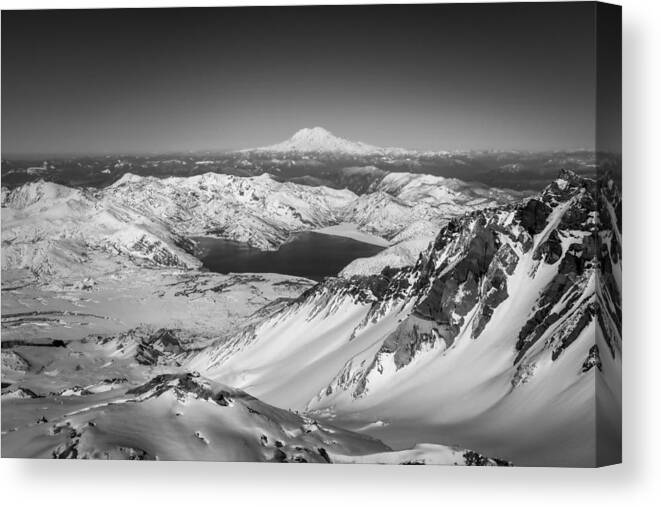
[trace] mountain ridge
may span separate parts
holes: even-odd
[[[411,436],[404,428],[418,427],[427,442],[449,441],[519,462],[534,462],[542,453],[547,463],[589,465],[595,457],[591,438],[595,424],[594,383],[597,378],[610,393],[607,403],[621,403],[617,379],[621,357],[621,259],[616,211],[621,198],[612,181],[595,181],[564,171],[544,192],[518,203],[477,210],[451,220],[412,267],[384,271],[378,275],[330,279],[307,290],[301,297],[228,341],[201,352],[192,363],[208,376],[231,383],[277,405],[296,407],[361,427],[370,427],[369,433],[394,446],[408,446]],[[556,442],[574,441],[575,452],[558,454]],[[551,404],[560,404],[564,409],[540,420]],[[504,438],[511,444],[507,455],[496,444]],[[612,428],[616,421],[601,421]]]

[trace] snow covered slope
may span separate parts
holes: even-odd
[[[91,276],[97,276],[125,262],[165,267],[194,268],[200,265],[199,261],[186,251],[187,240],[171,229],[164,221],[154,217],[147,217],[130,207],[87,190],[75,189],[49,182],[39,181],[26,184],[10,192],[3,194],[2,211],[2,270],[15,269],[29,269],[39,276],[57,275],[61,276],[82,275],[86,272]]]
[[[571,465],[595,465],[595,427],[596,423],[595,384],[603,386],[600,423],[610,435],[619,433],[621,338],[620,282],[621,264],[618,224],[619,192],[612,181],[593,181],[566,171],[542,193],[521,203],[474,211],[449,222],[414,266],[367,277],[328,280],[304,293],[298,300],[253,323],[229,341],[207,348],[191,364],[208,376],[237,386],[273,404],[309,410],[380,438],[401,449],[420,441],[464,446],[524,464]],[[615,460],[619,450],[611,445],[605,452]]]
[[[388,446],[373,438],[322,423],[310,417],[268,405],[242,391],[187,373],[161,374],[138,387],[102,388],[44,398],[26,390],[3,394],[3,410],[11,413],[3,418],[2,457],[79,459],[180,460],[213,461],[247,461],[293,463],[349,463],[414,463],[480,465],[509,465],[505,461],[486,457],[469,450],[439,446],[419,446],[409,451],[393,452]],[[40,405],[39,418],[30,420],[35,405]]]
[[[357,275],[373,275],[381,273],[384,269],[401,268],[415,264],[421,252],[425,251],[429,245],[433,241],[444,222],[436,223],[430,221],[420,220],[414,222],[407,226],[391,239],[392,245],[372,257],[358,258],[350,263],[340,272],[340,276],[347,278]]]
[[[21,420],[21,409],[30,404],[14,401],[11,407],[3,406],[3,411],[10,410],[16,430],[3,431],[2,457],[67,458],[173,460],[308,462],[330,462],[329,452],[346,455],[386,452],[390,449],[375,439],[321,424],[314,420],[266,404],[241,391],[188,374],[160,374],[143,385],[129,389],[124,388],[97,395],[51,398],[52,406],[48,406],[48,399],[34,399],[47,406],[42,419],[31,421]]]
[[[116,183],[104,190],[104,197],[128,206],[146,216],[165,221],[173,229],[188,236],[213,235],[250,244],[263,250],[273,250],[286,241],[291,233],[331,225],[338,223],[345,207],[357,197],[351,191],[278,182],[266,174],[248,178],[221,174],[207,173],[203,175],[184,178],[171,177],[163,179],[126,175]]]
[[[460,206],[487,207],[517,201],[529,195],[531,193],[491,187],[475,182],[467,182],[454,178],[447,178],[425,174],[401,172],[390,172],[367,189],[372,192],[382,191],[408,202],[418,203],[423,202],[435,206]]]

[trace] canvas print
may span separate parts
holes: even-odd
[[[621,460],[622,264],[620,7],[593,2],[2,11],[2,458],[246,461],[284,463],[593,467]]]

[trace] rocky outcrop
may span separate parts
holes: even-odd
[[[516,211],[515,217],[524,229],[532,236],[533,236],[539,233],[545,228],[547,219],[551,211],[551,208],[538,199],[530,199],[527,203]]]
[[[474,451],[466,451],[463,455],[465,462],[466,466],[512,466],[511,462],[497,458],[489,458],[478,453]]]
[[[595,344],[590,349],[587,357],[582,366],[581,370],[584,374],[595,367],[600,371],[602,371],[602,364],[599,352],[599,347]]]
[[[561,242],[557,230],[553,230],[546,241],[545,241],[538,246],[533,255],[533,259],[538,260],[541,258],[548,264],[553,264],[561,258],[563,251]]]

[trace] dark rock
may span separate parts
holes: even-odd
[[[423,321],[418,320],[414,317],[410,317],[402,322],[393,333],[390,334],[384,341],[379,352],[387,354],[393,353],[396,368],[399,369],[409,364],[418,351],[422,349],[424,345],[431,345],[435,343],[438,337],[446,337],[450,346],[457,331],[451,329],[447,326],[433,326],[429,324],[427,329],[422,329]]]
[[[562,254],[562,247],[560,239],[556,230],[553,230],[546,241],[539,245],[533,254],[533,259],[538,260],[542,257],[547,264],[553,264],[561,258]]]
[[[450,316],[453,311],[459,313],[463,310],[464,314],[477,302],[477,290],[471,295],[471,285],[476,288],[476,281],[482,278],[486,273],[499,247],[499,240],[496,232],[490,227],[481,227],[479,222],[474,226],[473,235],[462,249],[463,257],[455,264],[454,268],[441,276],[433,279],[428,295],[415,306],[415,313],[423,317],[431,319],[440,324],[449,324]],[[460,286],[467,282],[468,295],[473,299],[468,305],[464,301],[461,306],[457,306],[455,297]]]
[[[515,217],[526,231],[532,236],[539,233],[546,227],[547,219],[551,212],[551,208],[539,200],[534,199],[530,199],[525,206],[517,210]]]
[[[470,466],[511,466],[510,462],[497,458],[489,458],[478,453],[474,451],[466,451],[463,455],[465,465]]]
[[[563,214],[560,220],[559,228],[563,230],[586,230],[590,227],[589,220],[590,213],[596,211],[596,202],[593,194],[585,192],[577,202],[571,204],[569,208]]]
[[[323,447],[321,447],[317,449],[320,455],[327,463],[331,463],[331,461],[330,457],[327,452]]]
[[[585,260],[578,252],[582,252],[583,247],[579,244],[572,244],[564,256],[558,269],[558,273],[544,289],[537,302],[537,309],[520,330],[515,347],[520,352],[515,359],[515,364],[522,358],[524,354],[544,333],[550,326],[556,322],[571,309],[574,303],[580,296],[581,289],[577,288],[568,298],[561,313],[550,312],[556,303],[569,292],[573,290],[577,278],[582,273]]]
[[[582,366],[582,372],[584,373],[595,367],[600,371],[602,371],[602,363],[600,358],[599,349],[595,343],[590,349],[587,357]]]
[[[498,267],[494,267],[490,272],[484,284],[484,294],[479,312],[476,319],[473,324],[472,337],[476,338],[480,335],[491,318],[495,309],[508,298],[507,283],[507,277],[503,271]]]
[[[552,360],[555,361],[563,351],[577,339],[580,334],[587,326],[591,322],[595,315],[597,310],[595,303],[590,303],[580,310],[581,313],[578,319],[573,325],[570,331],[563,337],[559,346],[553,350],[552,356]]]

